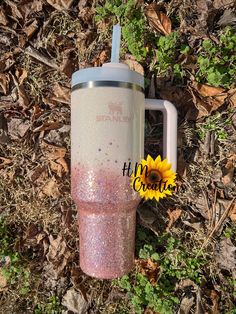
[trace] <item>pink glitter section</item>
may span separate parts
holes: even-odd
[[[134,264],[135,229],[136,223],[136,209],[140,199],[138,195],[131,189],[129,177],[124,177],[109,170],[87,170],[83,167],[72,170],[72,195],[78,207],[78,218],[80,238],[80,265],[83,271],[89,275],[97,278],[110,279],[119,277],[129,272],[132,268]]]

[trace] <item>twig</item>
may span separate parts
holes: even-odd
[[[215,232],[219,230],[220,227],[228,215],[230,210],[231,206],[235,200],[236,198],[233,198],[227,208],[222,215],[218,222],[213,229],[207,238],[204,242],[202,246],[198,252],[197,255],[198,256],[203,249],[214,234]]]
[[[30,46],[29,46],[25,49],[25,53],[41,62],[45,64],[54,69],[58,70],[59,68],[57,64],[53,61],[39,53],[38,51]]]
[[[217,193],[217,188],[215,189],[214,198],[214,202],[212,206],[212,218],[210,226],[210,228],[213,228],[216,222],[216,209]]]

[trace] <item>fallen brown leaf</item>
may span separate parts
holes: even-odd
[[[155,28],[153,29],[165,35],[169,35],[170,34],[172,30],[171,31],[172,26],[171,25],[171,21],[168,16],[167,17],[164,13],[160,12],[159,8],[156,2],[154,2],[152,3],[146,7],[145,12],[146,15],[149,23],[151,27]]]
[[[51,178],[44,186],[42,190],[42,192],[46,195],[55,199],[59,197],[60,196],[59,187],[57,182],[55,178]]]
[[[13,18],[18,21],[22,19],[23,19],[23,17],[19,9],[18,10],[18,6],[12,1],[8,1],[7,3],[9,6],[11,10],[12,15],[12,19]]]
[[[169,231],[170,229],[173,225],[180,217],[182,213],[182,210],[178,208],[176,209],[175,209],[171,211],[171,209],[169,209],[168,208],[167,213],[169,217],[169,220],[168,225],[166,229],[166,231]]]
[[[216,262],[218,263],[220,268],[225,269],[229,271],[234,270],[236,269],[236,248],[233,244],[230,238],[225,238],[219,242],[218,247],[218,252],[216,252],[215,257]]]
[[[7,93],[8,95],[9,87],[10,79],[8,74],[0,73],[0,93],[2,93],[6,95]]]
[[[3,9],[3,7],[0,7],[0,24],[4,25],[5,27],[8,23],[8,22],[7,18]]]
[[[35,105],[33,105],[33,112],[31,118],[32,122],[34,122],[36,120],[42,115],[43,111],[41,107],[37,104]]]
[[[6,290],[7,285],[7,281],[3,274],[2,275],[2,271],[0,267],[0,292]]]
[[[13,53],[11,52],[7,52],[9,53],[5,53],[1,58],[0,56],[0,72],[3,72],[11,68],[11,67],[15,62],[15,60],[13,58]]]
[[[204,84],[199,84],[201,83],[194,82],[193,85],[195,87],[199,94],[205,97],[211,96],[215,96],[221,94],[225,91],[223,88],[219,87],[215,87]]]
[[[62,126],[60,122],[56,121],[57,122],[53,121],[51,122],[49,121],[47,122],[45,122],[40,126],[34,129],[33,132],[39,132],[49,130],[53,130],[61,128],[61,126]]]
[[[23,86],[18,86],[18,101],[19,105],[23,107],[24,108],[28,108],[29,104],[29,100],[27,95]]]
[[[219,304],[220,296],[218,292],[214,290],[209,290],[211,291],[206,291],[207,296],[210,298],[212,303],[211,314],[218,314],[219,312]]]
[[[66,154],[66,150],[65,148],[50,144],[43,140],[40,146],[44,154],[47,158],[47,159],[51,160],[55,160],[59,158],[64,158]]]
[[[13,75],[11,75],[12,78],[16,86],[18,95],[18,101],[19,105],[23,107],[24,109],[28,108],[29,103],[29,99],[28,98],[24,87],[23,84],[24,79],[27,77],[27,72],[23,69],[18,69],[16,72],[16,76],[18,76],[18,78]]]
[[[222,178],[222,183],[223,181],[224,185],[226,185],[232,182],[234,175],[235,165],[234,167],[235,158],[236,154],[235,154],[230,157],[232,158],[229,158],[224,168],[225,168],[224,171],[224,176]]]
[[[25,136],[26,133],[29,129],[31,125],[31,124],[29,120],[25,120],[14,118],[12,118],[8,123],[8,133],[11,139],[16,140]]]
[[[8,158],[2,157],[0,157],[0,169],[6,166],[7,165],[11,164],[12,162],[12,160]]]
[[[62,177],[64,173],[68,173],[69,171],[68,166],[64,158],[58,158],[56,161],[50,160],[50,167],[52,171],[56,173],[59,177]]]
[[[28,75],[26,70],[23,68],[17,68],[16,72],[16,76],[18,80],[18,84],[21,85],[22,85],[24,81],[27,77],[27,75]]]
[[[31,38],[34,33],[35,33],[38,28],[38,22],[35,18],[31,23],[23,28],[24,33],[26,34],[29,39]]]
[[[79,291],[76,291],[74,288],[70,288],[63,297],[62,301],[62,305],[66,307],[67,311],[72,312],[76,314],[86,314],[87,312],[88,307],[88,303],[85,298],[83,294]]]
[[[143,66],[136,61],[137,60],[132,59],[128,59],[123,62],[128,65],[130,69],[131,70],[135,71],[141,74],[142,75],[144,75],[144,70]]]
[[[231,0],[215,0],[213,1],[213,5],[216,9],[220,9],[233,4],[233,1]]]
[[[69,169],[67,164],[64,158],[59,158],[56,160],[57,162],[58,163],[62,166],[63,169],[63,172],[68,173],[69,171]]]
[[[217,94],[214,95],[216,96],[203,96],[199,93],[197,89],[197,86],[194,81],[193,85],[194,89],[189,89],[193,97],[193,101],[196,107],[199,111],[197,118],[200,118],[210,114],[211,112],[216,110],[223,105],[225,100],[227,97],[227,93]],[[217,91],[213,89],[208,90],[204,87],[201,91],[203,94],[208,92],[213,94],[217,92]]]
[[[51,99],[57,102],[65,103],[66,104],[70,104],[70,89],[67,87],[63,86],[58,83],[54,83],[56,84],[53,87],[53,97],[52,95]]]
[[[30,172],[28,175],[31,181],[33,182],[37,180],[43,173],[44,171],[45,173],[46,169],[44,166],[38,166],[31,171]]]
[[[228,91],[229,95],[229,101],[232,106],[236,108],[236,89],[232,89]]]
[[[236,222],[236,204],[233,204],[233,205],[230,211],[229,216],[232,221]]]
[[[94,66],[95,67],[96,67],[100,66],[106,62],[108,58],[108,52],[107,50],[103,50],[98,56],[94,58],[92,62],[93,62]]]
[[[194,297],[192,296],[190,297],[184,296],[182,300],[181,301],[179,310],[177,314],[187,314],[189,313],[191,309],[194,304]]]
[[[46,0],[48,3],[56,9],[60,11],[62,10],[69,9],[72,4],[73,0]]]
[[[66,244],[61,235],[58,235],[58,237],[54,239],[52,235],[49,235],[49,241],[50,243],[48,252],[46,256],[46,257],[48,261],[52,266],[55,272],[57,278],[59,276],[66,266],[69,258],[71,254]]]
[[[178,174],[183,178],[185,178],[187,173],[187,164],[184,158],[184,157],[182,150],[178,157],[177,164]]]
[[[75,70],[77,65],[76,58],[74,50],[74,48],[68,48],[70,49],[65,49],[63,55],[63,60],[60,66],[61,71],[65,73],[70,79],[72,74]]]
[[[145,259],[136,260],[136,265],[138,266],[138,270],[139,272],[147,277],[152,285],[156,285],[158,276],[159,274],[159,265],[155,262],[153,262],[150,258],[143,260]]]

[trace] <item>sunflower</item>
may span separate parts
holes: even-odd
[[[160,198],[164,198],[168,195],[172,195],[172,187],[176,187],[175,181],[176,177],[176,173],[171,169],[171,162],[170,164],[166,158],[162,162],[160,154],[155,160],[148,154],[146,161],[144,158],[138,165],[137,163],[133,173],[131,177],[131,185],[135,191],[139,192],[141,197],[145,198],[145,200],[155,198],[158,202]]]

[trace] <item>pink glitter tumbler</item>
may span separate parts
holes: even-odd
[[[145,109],[162,111],[164,116],[164,155],[172,164],[172,170],[176,170],[176,160],[177,116],[175,107],[167,101],[161,100],[144,100],[144,77],[134,71],[129,70],[127,65],[119,63],[120,26],[115,26],[113,31],[112,62],[105,64],[101,67],[84,69],[75,72],[72,77],[71,114],[71,146],[72,196],[78,208],[78,219],[80,242],[80,266],[85,273],[96,278],[110,279],[119,277],[129,272],[134,265],[135,232],[136,220],[136,209],[140,200],[139,194],[132,189],[130,178],[123,175],[123,167],[125,162],[134,164],[143,158],[144,146],[144,119]]]

